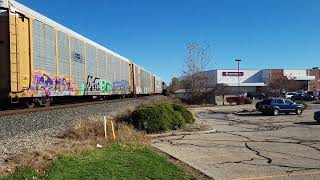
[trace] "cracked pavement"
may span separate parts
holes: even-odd
[[[271,116],[263,116],[257,113],[248,112],[241,115],[237,115],[232,113],[244,109],[254,109],[253,105],[247,106],[232,106],[203,108],[195,108],[191,109],[196,117],[196,123],[206,125],[216,130],[216,131],[193,134],[170,136],[162,137],[153,139],[153,145],[161,150],[199,170],[214,179],[273,179],[320,179],[320,125],[313,120],[313,114],[314,110],[307,110],[300,116],[293,114],[289,115]],[[320,106],[311,108],[320,110]]]

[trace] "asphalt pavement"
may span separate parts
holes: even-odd
[[[250,110],[255,108],[252,106],[219,106],[207,108],[196,108],[192,109],[197,118],[196,123],[205,124],[214,130],[212,131],[185,135],[169,136],[154,139],[154,146],[201,171],[214,179],[224,180],[225,179],[235,179],[239,180],[246,179],[294,179],[308,179],[320,180],[320,125],[313,120],[313,112],[318,109],[320,110],[320,105],[312,105],[312,107],[301,115],[281,115],[276,117],[272,116],[264,116],[255,112],[247,112],[237,115],[233,113],[244,109]]]

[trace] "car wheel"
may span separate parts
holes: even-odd
[[[278,116],[280,111],[278,110],[280,109],[275,109],[274,108],[273,113],[274,116]]]
[[[296,114],[299,115],[303,114],[302,113],[302,109],[301,108],[297,108],[296,110]]]
[[[261,106],[261,102],[256,103],[256,106],[255,106],[257,110],[259,110]]]

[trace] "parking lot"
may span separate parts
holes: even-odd
[[[304,111],[302,115],[294,115],[296,114],[273,116],[263,116],[257,113],[242,113],[240,116],[233,113],[237,111],[254,109],[254,105],[248,106],[220,106],[205,108],[196,108],[192,109],[197,118],[196,123],[204,124],[213,129],[211,131],[200,133],[189,133],[182,135],[162,137],[154,140],[154,146],[181,160],[206,174],[214,179],[320,179],[320,125],[313,120],[313,112],[320,109],[320,105],[312,105],[309,110]]]

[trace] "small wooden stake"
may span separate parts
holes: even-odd
[[[115,134],[114,127],[112,120],[110,120],[112,130],[113,140],[117,139],[116,138]]]
[[[104,129],[105,139],[107,139],[107,118],[108,117],[104,116]]]

